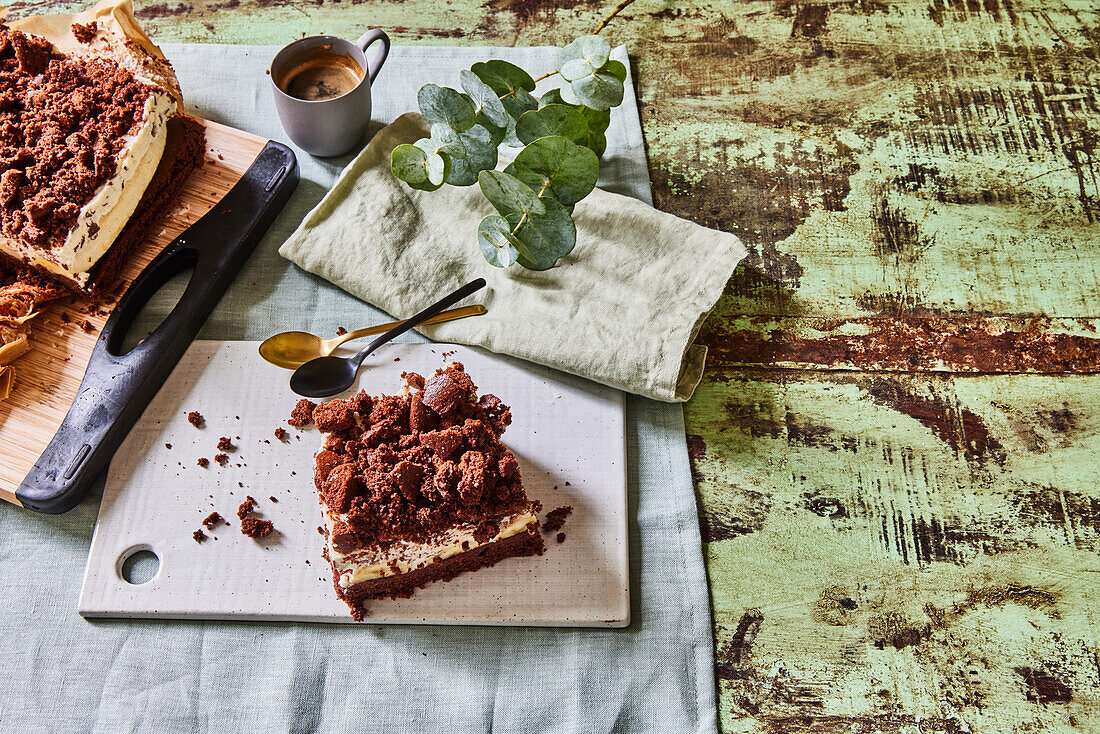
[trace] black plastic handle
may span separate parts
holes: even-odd
[[[43,513],[60,514],[79,504],[145,408],[167,378],[272,221],[295,190],[299,178],[296,157],[286,145],[269,141],[241,179],[214,208],[183,232],[149,264],[127,290],[106,323],[91,356],[78,393],[60,428],[16,492],[16,498],[23,506]],[[122,354],[122,344],[132,323],[150,297],[175,275],[193,266],[195,270],[180,300],[159,327],[128,353]]]

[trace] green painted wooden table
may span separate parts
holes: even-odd
[[[1100,731],[1100,358],[1100,14],[1093,0],[781,0],[768,2],[638,0],[609,26],[610,40],[630,43],[658,207],[740,236],[752,250],[701,333],[712,351],[707,376],[686,413],[713,599],[722,726],[727,731],[835,732]],[[398,43],[506,45],[561,44],[592,28],[610,7],[571,0],[173,0],[139,4],[139,18],[158,41],[282,43],[300,35],[384,27]],[[12,13],[73,11],[87,3],[15,2]]]

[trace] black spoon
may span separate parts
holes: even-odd
[[[328,397],[343,392],[353,385],[360,367],[365,358],[377,348],[410,329],[419,325],[485,286],[487,282],[482,278],[478,278],[381,335],[364,349],[353,356],[347,358],[330,356],[318,357],[300,366],[291,376],[290,387],[296,393],[305,397]]]

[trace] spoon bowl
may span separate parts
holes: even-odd
[[[345,358],[326,356],[312,359],[294,372],[290,381],[291,389],[296,393],[305,397],[326,397],[343,392],[353,385],[360,365]]]
[[[271,336],[261,344],[259,350],[262,357],[269,362],[282,367],[295,368],[319,356],[327,356],[324,346],[325,340],[313,334],[300,331],[289,331]]]

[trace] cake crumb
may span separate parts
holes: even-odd
[[[90,333],[94,330],[94,326],[89,320],[85,319],[81,324],[81,329],[86,333]]]
[[[562,506],[548,512],[542,524],[542,528],[543,532],[550,533],[556,532],[562,528],[567,517],[572,513],[572,506]]]
[[[274,527],[271,521],[248,516],[242,519],[241,527],[241,531],[243,535],[256,539],[268,536],[273,532]]]
[[[224,467],[228,462],[229,458],[227,454],[223,453],[218,453],[214,458],[217,463]]]
[[[224,518],[216,511],[211,513],[201,522],[207,529],[212,529],[220,522],[224,522]]]
[[[342,326],[338,326],[336,330],[336,335],[338,336],[342,336],[346,334],[347,333],[347,329],[346,328]]]
[[[297,427],[302,427],[310,425],[313,421],[313,411],[317,404],[304,398],[299,400],[292,411],[288,424]]]
[[[220,451],[225,452],[233,450],[236,448],[232,443],[230,438],[225,436],[220,437],[216,448]]]
[[[238,518],[243,520],[245,516],[253,512],[256,505],[256,502],[254,498],[247,495],[245,501],[241,503],[237,511]]]
[[[170,443],[165,443],[164,445],[166,449],[171,450],[172,448],[172,444]]]
[[[209,465],[209,459],[206,457],[199,457],[197,460],[197,465],[204,468]]]
[[[563,532],[559,532],[556,536],[556,541],[559,545],[560,544],[564,542],[566,538],[566,534]]]
[[[192,411],[188,413],[187,419],[190,424],[197,428],[203,427],[205,422],[204,418],[198,411]]]
[[[197,543],[201,543],[209,537],[200,529],[193,532],[193,538]]]
[[[269,500],[273,503],[278,503],[278,501],[276,497],[274,496],[269,496]]]
[[[285,441],[288,435],[288,432],[284,428],[280,427],[274,430],[274,435],[277,439],[281,441]]]

